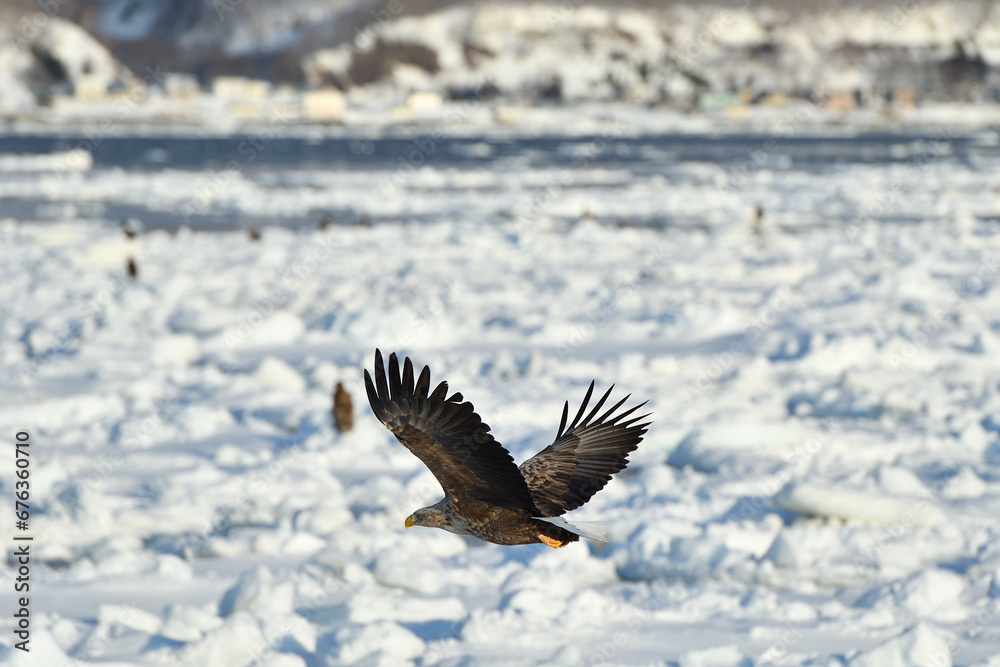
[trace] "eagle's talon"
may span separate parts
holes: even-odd
[[[550,547],[555,548],[561,548],[567,545],[569,543],[563,541],[557,540],[549,537],[543,534],[539,534],[538,537],[540,541]]]

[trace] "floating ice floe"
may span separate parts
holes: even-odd
[[[908,526],[917,525],[933,525],[944,520],[944,513],[928,497],[907,499],[829,486],[794,481],[785,486],[774,498],[775,504],[787,510],[808,516],[817,516],[859,521],[875,524],[901,523]]]

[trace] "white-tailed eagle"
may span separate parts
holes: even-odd
[[[401,374],[396,353],[390,354],[388,377],[380,350],[375,351],[375,381],[366,369],[364,375],[368,397],[375,416],[430,469],[444,490],[445,497],[434,505],[417,510],[404,521],[407,528],[415,525],[440,528],[502,545],[542,543],[557,548],[579,539],[579,535],[600,538],[557,517],[584,504],[628,463],[627,454],[636,449],[650,422],[638,423],[649,414],[624,420],[646,403],[615,414],[629,396],[596,417],[611,393],[611,387],[584,417],[594,389],[593,381],[574,420],[567,427],[568,401],[565,405],[555,442],[517,467],[508,451],[491,436],[490,429],[459,392],[448,396],[448,382],[442,382],[430,392],[430,370],[425,366],[416,379],[409,357],[404,362]]]

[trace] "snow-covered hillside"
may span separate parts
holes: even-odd
[[[104,97],[110,87],[123,86],[134,80],[133,74],[113,58],[106,48],[79,26],[61,19],[46,17],[36,25],[13,21],[0,27],[0,113],[29,115],[40,104],[48,103],[54,93],[72,94],[84,98],[96,94]]]
[[[863,103],[890,97],[996,101],[1000,84],[1000,5],[989,0],[861,3],[722,0],[708,3],[680,2],[635,4],[565,2],[382,2],[378,0],[294,0],[277,4],[222,0],[143,4],[127,0],[97,0],[65,6],[51,16],[38,11],[12,23],[12,33],[31,29],[31,18],[77,20],[132,70],[184,71],[197,75],[205,83],[220,75],[241,75],[299,84],[331,84],[344,88],[376,86],[403,94],[422,89],[461,97],[490,80],[502,96],[539,101],[617,100],[690,106],[703,91],[739,91],[753,98],[775,92],[818,98],[828,91],[856,95]]]
[[[348,45],[318,52],[306,60],[307,79],[321,80],[325,72],[338,82],[366,83],[376,63],[394,87],[462,92],[490,80],[502,93],[567,101],[600,100],[689,103],[696,92],[706,90],[745,90],[754,96],[775,91],[817,97],[829,91],[857,91],[863,95],[886,96],[903,89],[935,97],[991,96],[1000,83],[1000,6],[995,3],[926,3],[909,4],[904,12],[895,6],[843,7],[820,3],[796,12],[756,3],[669,4],[658,8],[635,9],[588,4],[492,3],[453,7],[427,15],[395,17],[384,22],[371,21]],[[406,60],[398,55],[400,44],[420,45],[434,55]]]

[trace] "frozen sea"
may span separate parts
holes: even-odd
[[[932,127],[862,130],[841,125],[652,131],[629,117],[558,130],[514,126],[478,131],[359,128],[320,133],[283,126],[195,136],[157,126],[119,134],[46,129],[0,136],[0,436],[4,444],[0,537],[14,550],[14,434],[30,432],[31,654],[13,649],[15,560],[0,561],[0,662],[30,665],[652,665],[676,667],[819,665],[826,667],[1000,666],[1000,134],[994,129]],[[440,497],[434,477],[371,416],[360,378],[376,347],[407,354],[469,399],[518,462],[550,443],[565,399],[577,405],[591,380],[649,402],[655,421],[628,468],[570,518],[607,521],[610,542],[504,548],[402,523],[411,511]],[[354,397],[355,429],[339,435],[330,424],[330,390],[340,380]],[[143,220],[144,232],[130,241],[118,227],[127,216]]]

